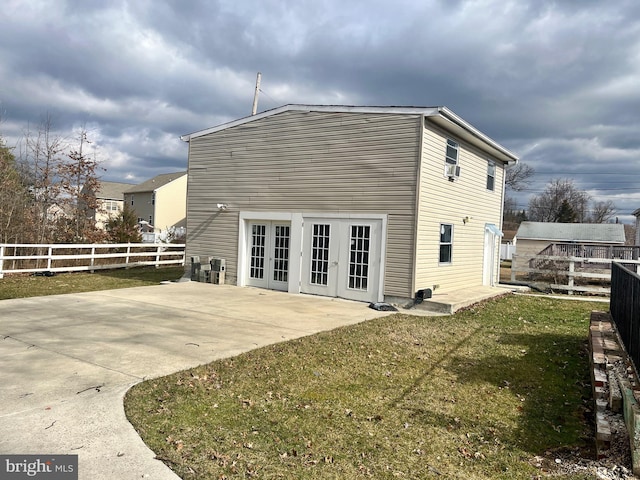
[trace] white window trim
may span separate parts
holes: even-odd
[[[291,223],[289,254],[290,258],[289,270],[288,293],[301,293],[301,287],[303,240],[303,227],[305,219],[332,219],[374,219],[381,220],[381,263],[379,267],[379,287],[378,298],[380,302],[384,297],[384,281],[386,260],[388,214],[350,213],[336,213],[312,212],[308,213],[292,212],[263,212],[239,211],[239,218],[237,274],[236,286],[246,286],[248,281],[247,268],[248,259],[246,254],[247,248],[249,222],[257,220],[274,221],[287,221]]]
[[[491,159],[487,159],[487,175],[486,184],[487,182],[486,189],[488,191],[495,192],[496,188],[496,178],[497,166],[495,161]],[[489,178],[493,178],[492,187],[492,189],[488,188]],[[490,175],[491,167],[493,167],[493,175]]]
[[[453,255],[454,230],[454,225],[450,223],[439,223],[440,227],[438,233],[439,237],[438,260],[438,265],[452,265]],[[440,262],[440,250],[442,245],[450,245],[451,248],[449,261],[445,262]],[[440,236],[442,235],[441,231],[444,226],[451,226],[451,239],[449,243],[444,243],[440,240]]]
[[[460,143],[450,138],[447,137],[445,147],[445,159],[444,164],[443,175],[445,178],[449,178],[448,171],[449,166],[453,165],[457,167],[460,165]],[[454,159],[448,156],[447,153],[448,147],[454,148],[456,153],[455,163],[451,163]]]

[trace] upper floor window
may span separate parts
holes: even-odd
[[[487,181],[486,186],[487,190],[494,191],[495,187],[495,181],[496,167],[495,162],[489,160],[487,166]]]
[[[152,192],[151,200],[151,204],[154,205],[155,205],[155,196],[156,196],[155,192]]]
[[[108,200],[104,202],[105,210],[109,211],[107,212],[112,212],[117,211],[119,210],[117,201],[109,200]]]
[[[134,204],[134,194],[131,194],[131,206],[135,205]]]
[[[445,160],[447,164],[454,165],[458,165],[458,152],[459,144],[454,141],[450,139],[447,139],[446,154]]]

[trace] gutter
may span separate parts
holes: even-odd
[[[519,160],[518,156],[478,130],[446,107],[440,106],[442,107],[437,107],[437,111],[438,115],[453,123],[463,129],[471,135],[485,143],[490,145],[510,159],[505,162],[508,165],[515,165]]]

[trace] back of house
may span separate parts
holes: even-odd
[[[189,143],[187,222],[187,256],[225,258],[227,283],[366,301],[412,299],[423,288],[459,288],[493,282],[496,278],[504,185],[504,165],[518,161],[516,156],[443,107],[354,107],[290,105],[181,137]]]

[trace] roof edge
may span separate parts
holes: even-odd
[[[437,113],[440,107],[415,107],[393,106],[360,106],[326,105],[292,104],[289,104],[259,113],[255,115],[251,115],[212,127],[179,136],[182,141],[187,142],[191,139],[260,119],[288,111],[317,112],[342,113],[371,113],[404,114],[416,114],[430,116]]]
[[[327,105],[289,104],[268,110],[255,115],[251,115],[202,130],[180,136],[181,141],[188,142],[192,139],[247,123],[267,117],[289,111],[316,112],[343,113],[362,113],[422,115],[426,118],[439,118],[465,131],[468,135],[485,144],[500,154],[504,162],[508,164],[516,164],[520,158],[516,155],[471,125],[446,107],[442,106],[426,107],[391,106],[361,106]]]
[[[481,141],[487,144],[507,157],[505,160],[507,164],[516,164],[520,158],[517,155],[501,145],[497,142],[474,127],[466,121],[450,110],[446,107],[442,106],[441,107],[437,107],[438,115],[447,120],[453,123]]]

